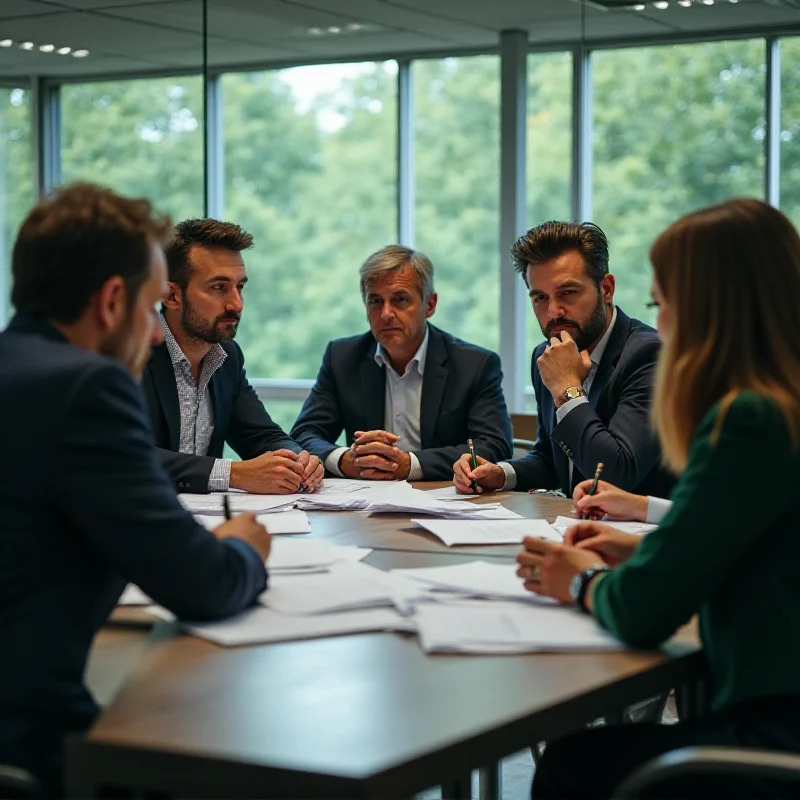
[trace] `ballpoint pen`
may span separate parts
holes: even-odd
[[[473,443],[473,441],[470,437],[468,440],[468,447],[470,456],[470,460],[471,470],[474,471],[478,465]],[[472,479],[471,484],[471,488],[473,493],[477,494],[478,486],[476,479]]]
[[[231,513],[230,508],[229,497],[226,493],[223,496],[223,510],[226,521],[231,519]]]

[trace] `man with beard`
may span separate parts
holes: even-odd
[[[538,434],[534,449],[523,457],[494,465],[479,458],[479,466],[473,471],[467,456],[455,463],[454,483],[461,493],[473,493],[472,481],[477,482],[477,491],[505,490],[560,489],[569,496],[580,481],[593,476],[599,462],[603,464],[603,478],[614,485],[639,494],[667,497],[676,479],[660,466],[660,448],[649,423],[649,408],[659,345],[656,331],[614,306],[615,278],[609,272],[608,241],[600,228],[590,223],[546,222],[523,235],[511,249],[513,262],[529,290],[533,311],[547,341],[535,348],[532,359],[532,377],[538,409]]]
[[[253,246],[253,237],[234,224],[210,219],[189,219],[177,225],[175,238],[166,250],[170,291],[163,303],[160,319],[164,334],[164,344],[154,350],[143,379],[158,451],[178,492],[201,493],[234,489],[266,494],[286,494],[317,489],[325,472],[318,458],[307,453],[272,420],[246,377],[242,349],[233,341],[244,306],[243,293],[247,278],[241,252]],[[226,441],[243,460],[239,462],[221,458]]]
[[[241,514],[210,532],[182,508],[154,450],[145,404],[138,383],[152,347],[164,339],[155,309],[167,291],[163,245],[172,233],[170,220],[155,217],[148,200],[125,198],[98,186],[76,183],[41,201],[23,222],[14,245],[12,301],[17,312],[0,338],[0,416],[6,421],[0,458],[3,524],[0,528],[0,637],[4,645],[0,666],[0,764],[29,770],[43,783],[43,796],[63,798],[62,755],[65,736],[89,728],[100,709],[83,682],[91,642],[119,599],[127,580],[137,583],[152,599],[185,619],[215,620],[243,611],[264,591],[270,536],[251,514]]]

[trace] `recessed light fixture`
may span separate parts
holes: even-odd
[[[646,7],[644,4],[637,4],[632,7],[634,11],[644,11]]]
[[[353,32],[361,30],[364,26],[358,23],[350,23],[345,27],[349,31],[353,31]]]
[[[34,46],[34,43],[29,41],[25,41],[25,42],[20,43],[19,48],[25,50],[29,50],[27,51],[33,50]]]
[[[83,58],[89,55],[89,51],[85,49],[79,49],[77,50],[76,50],[72,53],[73,57],[78,58]]]
[[[307,34],[316,36],[319,35],[323,35],[325,31],[319,27],[312,27],[307,29]]]
[[[664,10],[669,8],[669,2],[666,0],[658,0],[652,4],[655,8],[660,10]]]
[[[49,43],[38,45],[30,41],[26,41],[18,42],[10,38],[0,39],[0,47],[7,48],[17,45],[21,49],[29,52],[36,50],[43,53],[56,53],[60,55],[67,55],[71,54],[75,57],[82,58],[90,55],[89,51],[85,49],[75,50],[68,46],[57,47],[56,45]]]
[[[54,51],[56,47],[52,44],[45,44],[39,46],[39,50],[42,52],[49,53]]]
[[[13,44],[13,40],[9,39],[2,39],[4,40],[0,40],[0,47],[2,47],[7,48],[12,46]]]
[[[327,28],[327,32],[331,34],[337,34],[341,33],[341,28],[337,26],[330,26]]]
[[[71,48],[69,47],[62,47],[57,50],[57,54],[63,55],[67,55],[71,52]]]
[[[681,6],[686,7],[690,7],[692,4],[692,0],[678,0],[678,4]]]
[[[702,0],[703,4],[708,5],[714,5],[715,1],[716,0]]]
[[[314,36],[350,34],[365,30],[368,26],[362,23],[353,22],[340,25],[332,25],[323,27],[316,26],[305,29],[305,34]]]

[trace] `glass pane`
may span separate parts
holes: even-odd
[[[439,327],[470,342],[496,350],[499,344],[499,97],[499,60],[495,55],[414,61],[415,143],[415,209],[416,247],[430,257],[434,265],[439,304],[432,322]]]
[[[617,277],[617,302],[628,314],[652,323],[655,315],[644,308],[650,289],[649,247],[656,236],[680,215],[703,206],[741,195],[763,197],[764,167],[764,135],[765,45],[762,39],[596,52],[593,58],[594,92],[594,220],[608,235],[612,271]]]
[[[245,227],[255,236],[255,247],[245,254],[249,277],[246,308],[237,337],[245,352],[250,377],[315,378],[328,340],[366,331],[367,324],[358,281],[358,268],[370,253],[396,240],[396,62],[385,62],[303,67],[269,72],[230,74],[223,76],[225,187],[224,217]]]
[[[527,162],[527,226],[531,227],[549,220],[569,220],[571,216],[572,123],[572,55],[568,53],[545,53],[528,55]],[[527,352],[531,353],[537,344],[543,340],[541,330],[530,307],[527,318]],[[526,411],[535,411],[535,399],[531,396],[526,402]],[[525,382],[530,383],[529,361],[525,362]],[[503,268],[512,268],[504,263]]]
[[[64,182],[83,180],[99,182],[127,195],[148,197],[158,209],[172,214],[175,221],[203,215],[203,138],[202,79],[198,76],[94,83],[69,84],[62,87],[62,178]]]
[[[782,102],[781,140],[781,207],[790,217],[796,226],[800,227],[800,38],[788,38],[781,40],[781,55],[782,73],[781,80]]]
[[[31,138],[31,95],[27,89],[0,87],[0,298],[0,326],[4,326],[9,314],[10,270],[10,256],[19,225],[33,203],[34,195]]]

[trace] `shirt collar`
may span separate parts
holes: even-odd
[[[617,319],[617,309],[614,307],[612,318],[610,323],[606,331],[590,354],[590,359],[595,366],[599,365],[607,345]]]
[[[171,359],[173,365],[184,363],[189,364],[188,359],[183,352],[176,340],[163,314],[159,312],[159,318],[164,335],[164,341]],[[213,362],[217,368],[227,358],[227,354],[219,343],[213,345],[206,358],[213,353],[213,355],[209,362]]]
[[[422,342],[416,353],[409,363],[406,368],[406,375],[413,364],[416,364],[418,372],[421,376],[424,375],[429,339],[429,328],[426,323],[426,331]],[[394,371],[390,360],[379,342],[378,342],[374,358],[376,363],[380,366],[386,366]]]

